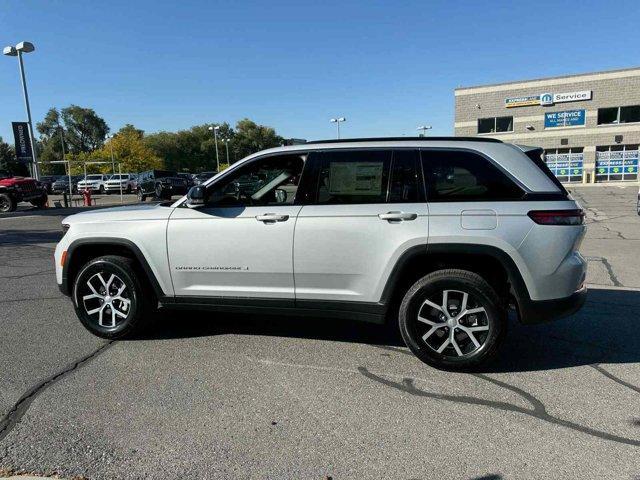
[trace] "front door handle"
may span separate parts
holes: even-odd
[[[414,220],[418,217],[416,213],[408,213],[396,211],[391,211],[393,212],[382,213],[377,216],[382,220],[393,221],[409,221]]]
[[[255,216],[256,220],[261,221],[265,223],[269,223],[282,222],[286,221],[289,219],[289,215],[269,213],[264,214]]]

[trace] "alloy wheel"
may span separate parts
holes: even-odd
[[[491,326],[491,321],[485,308],[475,296],[460,290],[444,290],[424,300],[418,311],[415,325],[417,336],[430,348],[442,356],[458,358],[473,355],[484,345],[488,337]]]
[[[116,327],[126,320],[131,310],[131,300],[127,286],[123,280],[115,274],[104,272],[98,272],[89,278],[82,287],[79,296],[82,300],[82,305],[88,318],[99,327],[111,329]]]

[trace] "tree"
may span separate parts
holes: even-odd
[[[164,165],[160,157],[157,156],[154,151],[145,144],[144,139],[144,131],[137,129],[132,124],[128,124],[121,128],[97,153],[102,157],[111,158],[111,149],[113,149],[113,156],[116,162],[120,162],[121,166],[122,172],[138,172],[153,169],[162,169]],[[111,171],[111,165],[102,171]]]
[[[96,114],[93,109],[80,107],[75,105],[72,105],[61,110],[61,118],[64,125],[65,140],[68,145],[68,149],[70,153],[90,152],[99,148],[104,144],[104,140],[109,130],[109,128],[104,120]]]
[[[28,176],[29,174],[27,166],[17,161],[15,154],[14,148],[10,145],[2,140],[0,136],[0,170],[9,171],[15,175]]]
[[[230,146],[236,159],[240,159],[261,150],[282,145],[284,139],[276,134],[275,130],[270,127],[257,124],[246,118],[237,122],[234,135]]]
[[[61,123],[60,114],[56,108],[51,108],[45,116],[44,120],[36,124],[36,129],[40,134],[40,138],[38,142],[38,159],[42,162],[41,167],[42,173],[47,174],[61,174],[65,173],[65,166],[61,164],[51,164],[50,162],[63,160],[63,149],[64,129]]]

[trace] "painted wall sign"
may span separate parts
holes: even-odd
[[[505,99],[505,107],[509,108],[516,107],[540,105],[545,106],[553,105],[557,103],[564,103],[569,102],[591,100],[592,98],[592,91],[573,91],[575,92],[555,93],[543,93],[538,95],[534,95],[517,97],[510,97]]]
[[[557,112],[551,112],[545,113],[544,126],[546,128],[571,127],[576,126],[585,126],[585,109],[573,110]]]
[[[508,108],[524,106],[540,105],[540,95],[534,95],[532,96],[515,97],[505,98],[505,106]]]

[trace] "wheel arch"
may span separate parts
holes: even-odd
[[[75,278],[82,266],[90,259],[106,255],[120,255],[133,259],[151,288],[152,288],[157,298],[161,298],[166,296],[161,287],[156,276],[143,253],[137,245],[130,240],[122,238],[89,238],[74,240],[67,249],[67,253],[64,264],[62,268],[62,283],[60,287],[61,291],[66,295],[70,295],[72,285]]]
[[[400,256],[386,282],[379,302],[387,306],[387,311],[391,311],[400,304],[403,295],[413,283],[423,276],[434,271],[445,268],[455,268],[466,269],[477,273],[487,280],[497,290],[499,295],[507,296],[511,293],[520,304],[530,302],[529,292],[521,273],[514,261],[506,252],[497,247],[479,244],[448,243],[413,246]]]

